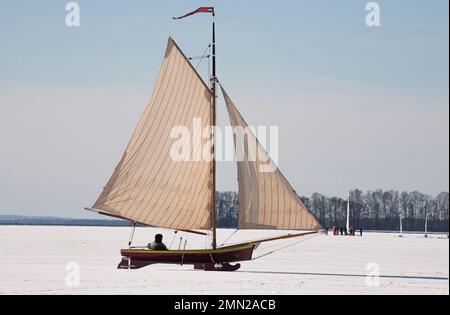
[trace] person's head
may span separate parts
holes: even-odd
[[[162,234],[159,234],[155,235],[155,242],[158,243],[162,243],[163,239],[163,235]]]

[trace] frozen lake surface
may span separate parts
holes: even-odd
[[[195,271],[189,266],[156,265],[145,269],[132,271],[115,269],[120,260],[120,249],[127,247],[131,228],[75,227],[40,227],[0,226],[0,294],[200,294],[237,295],[248,294],[449,294],[449,242],[446,236],[432,235],[428,240],[421,235],[408,235],[402,239],[395,234],[368,233],[361,237],[320,236],[264,244],[255,253],[256,257],[280,247],[291,246],[257,260],[243,263],[239,272],[229,273]],[[170,246],[174,232],[143,228],[136,230],[135,245],[143,245],[151,241],[155,233],[162,232],[165,236],[165,243]],[[231,243],[285,234],[282,232],[240,231],[230,239]],[[180,236],[188,240],[187,249],[205,248],[206,244],[204,237],[179,232],[173,243],[172,249],[178,249]],[[219,236],[223,241],[232,234],[232,230],[219,230]],[[366,275],[379,272],[379,279]],[[76,276],[79,267],[79,284]]]

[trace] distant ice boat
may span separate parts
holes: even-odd
[[[118,267],[122,269],[137,269],[157,263],[193,265],[197,269],[220,271],[235,271],[241,266],[233,263],[252,260],[254,250],[261,243],[304,236],[317,233],[321,226],[316,218],[307,208],[283,175],[277,168],[272,172],[260,172],[261,161],[259,154],[255,161],[238,161],[239,194],[238,229],[298,230],[303,232],[266,239],[246,242],[238,245],[221,247],[217,245],[216,202],[216,161],[195,161],[177,162],[170,158],[171,145],[170,132],[174,126],[189,126],[194,119],[201,118],[202,130],[216,125],[216,104],[218,80],[216,75],[215,26],[213,17],[212,64],[213,71],[210,81],[210,87],[205,83],[173,39],[169,38],[165,55],[151,100],[111,178],[92,208],[85,208],[105,215],[149,226],[207,235],[206,231],[211,231],[212,239],[211,249],[154,251],[143,248],[130,248],[121,250],[123,258]],[[221,85],[232,126],[245,128],[249,127]],[[254,134],[249,134],[257,146],[257,150],[264,158],[264,164],[273,163]],[[244,138],[236,137],[235,142],[236,149],[248,149]],[[205,12],[215,14],[213,8],[202,8],[192,13]],[[202,148],[209,141],[214,144],[214,133],[209,139],[203,139]]]

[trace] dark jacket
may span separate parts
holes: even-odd
[[[161,243],[157,243],[153,242],[154,243],[150,243],[148,246],[149,249],[157,251],[166,251],[168,250],[165,244]]]

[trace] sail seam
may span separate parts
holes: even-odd
[[[138,175],[138,168],[135,169],[133,176],[133,180],[137,177],[137,182],[136,179],[134,184],[133,189],[136,188],[138,182],[143,179],[143,174],[146,174],[149,166],[153,164],[154,160],[154,155],[145,163],[144,167]],[[141,188],[136,194],[135,200],[132,204],[128,205],[126,212],[131,211],[131,214],[134,218],[135,214],[140,220],[142,218],[142,214],[136,214],[139,210],[137,207],[136,202],[140,202],[137,200],[142,193],[143,189]],[[145,150],[139,154],[142,156],[146,156],[149,154],[150,146],[154,143],[154,139],[158,136],[154,133],[150,135],[150,139],[145,138],[143,142],[145,143]],[[167,111],[169,107],[167,104],[169,104],[173,93],[174,88],[169,88],[169,97],[166,102],[160,105],[160,106],[164,108],[163,114],[163,118],[170,116],[170,112]],[[179,71],[181,64],[181,58],[176,58],[177,62],[176,70],[175,74],[175,78],[170,86],[174,86],[178,80],[179,75]],[[161,122],[164,120],[162,119],[158,121],[156,129],[158,132],[161,128]],[[168,86],[167,86],[164,93],[164,97],[167,92]],[[151,129],[150,127],[148,133]]]
[[[197,104],[197,107],[195,108],[196,110],[199,106],[201,97],[201,89],[200,91],[196,97],[195,98],[196,100],[194,104]],[[193,167],[189,169],[189,175],[188,177],[197,169]],[[183,224],[182,221],[184,222],[185,217],[189,211],[185,211],[183,218],[180,222],[180,224]],[[177,173],[177,179],[180,174],[179,173],[180,168],[179,165],[176,167]],[[178,206],[179,205],[182,198],[179,198],[179,199],[176,205]],[[192,163],[191,161],[189,162],[179,162],[176,164],[185,163]],[[186,189],[191,189],[191,186],[187,185]],[[185,177],[186,169],[184,169],[185,173],[184,172],[183,177]],[[170,176],[168,177],[173,176],[173,173],[172,173],[168,175]],[[196,166],[199,167],[200,165]],[[188,119],[188,117],[185,118]]]
[[[170,179],[171,174],[166,174],[167,170],[173,162],[169,157],[169,152],[164,153],[161,151],[156,154],[154,160],[159,162],[160,164],[152,165],[152,169],[157,169],[156,175],[155,173],[153,178],[158,178],[161,172],[164,176],[164,178]],[[150,198],[144,206],[147,207],[150,205],[154,205],[158,206],[162,194],[157,195],[155,191]],[[173,125],[176,120],[181,121],[182,116],[184,119],[184,111],[186,110],[186,106],[183,106],[183,112],[176,114],[180,116],[176,116],[172,117],[172,121],[165,125],[162,129],[166,129]],[[184,95],[186,86],[185,80],[182,80],[185,74],[187,75],[189,71],[184,64],[182,71],[181,79],[184,83],[182,90],[181,95]],[[161,147],[166,147],[167,144],[170,143],[170,139],[168,135],[169,132],[162,132],[160,136],[164,136],[164,141]],[[171,94],[168,103],[174,103],[176,104],[180,94],[179,90],[175,95]],[[152,213],[152,217],[147,216],[145,220],[153,220],[153,218],[159,217],[163,209],[159,208],[156,212]],[[173,115],[173,111],[177,109],[172,109],[169,113],[169,117]],[[179,132],[180,125],[176,126],[176,131]],[[183,122],[180,122],[180,124],[185,124],[187,119],[186,117]],[[169,196],[168,193],[163,201],[166,201]],[[161,154],[165,154],[162,160],[161,158]],[[178,81],[178,74],[177,79],[174,84]],[[174,101],[172,102],[171,101],[173,97]],[[164,202],[160,203],[164,205]]]

